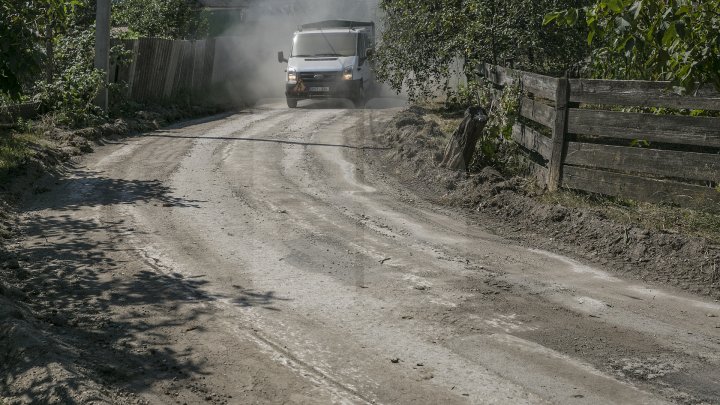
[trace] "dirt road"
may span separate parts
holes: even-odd
[[[720,303],[618,277],[608,269],[596,269],[557,255],[489,233],[481,219],[424,202],[421,190],[409,190],[375,169],[372,157],[379,152],[371,135],[396,109],[354,110],[319,101],[293,111],[273,102],[239,114],[196,122],[103,147],[80,162],[66,178],[35,197],[25,216],[27,240],[24,244],[35,270],[53,275],[46,295],[62,311],[77,313],[59,323],[69,341],[89,350],[82,358],[100,385],[119,386],[151,403],[519,403],[607,403],[720,402]]]

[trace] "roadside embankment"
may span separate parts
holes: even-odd
[[[396,175],[406,184],[417,185],[416,190],[426,190],[426,198],[447,205],[464,207],[493,220],[488,221],[497,232],[531,246],[549,248],[602,266],[629,277],[674,285],[692,292],[720,299],[720,216],[696,211],[614,199],[563,190],[557,193],[545,194],[525,177],[510,175],[488,166],[469,173],[451,171],[438,167],[448,138],[447,123],[427,110],[414,107],[399,114],[378,136],[378,140],[391,148],[380,160],[388,172]]]

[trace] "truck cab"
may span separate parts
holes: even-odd
[[[361,22],[338,20],[332,20],[303,25],[300,30],[294,33],[291,52],[289,58],[285,58],[284,53],[279,51],[278,58],[279,62],[288,64],[286,79],[286,95],[288,108],[296,108],[299,100],[318,98],[346,98],[352,100],[356,106],[362,106],[368,94],[374,88],[374,77],[368,58],[371,54],[375,44],[375,25],[371,22]]]

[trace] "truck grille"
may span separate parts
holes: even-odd
[[[342,72],[302,72],[299,74],[302,81],[311,83],[316,82],[332,82],[340,80],[342,76]]]

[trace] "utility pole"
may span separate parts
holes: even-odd
[[[95,44],[95,68],[104,72],[104,79],[103,84],[96,98],[96,104],[103,109],[107,111],[108,107],[108,92],[107,88],[109,73],[110,28],[111,8],[110,0],[97,0]]]

